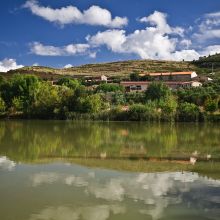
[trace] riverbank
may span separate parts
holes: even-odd
[[[140,112],[140,113],[131,116],[131,112],[127,111],[118,111],[114,109],[110,111],[104,111],[99,113],[87,114],[86,113],[82,114],[83,113],[68,112],[64,115],[59,116],[57,115],[53,117],[55,118],[47,117],[49,118],[44,117],[40,117],[31,115],[27,115],[20,112],[15,113],[11,114],[5,113],[0,114],[0,120],[58,120],[79,121],[119,121],[117,122],[124,121],[149,122],[177,122],[175,123],[182,122],[191,122],[195,123],[200,122],[200,123],[215,122],[220,122],[220,113],[210,114],[204,113],[200,113],[197,120],[196,121],[192,120],[193,121],[181,119],[177,116],[176,118],[168,119],[158,117],[153,117],[150,115],[145,114]]]

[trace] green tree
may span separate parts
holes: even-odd
[[[175,119],[175,117],[177,109],[178,104],[175,97],[174,96],[170,96],[163,100],[160,100],[159,105],[161,109],[162,113],[162,119],[165,120],[171,121]]]
[[[25,113],[29,113],[30,111],[31,106],[35,99],[35,96],[39,88],[40,82],[38,78],[36,76],[32,75],[23,75],[18,74],[14,75],[10,82],[10,86],[9,88],[11,92],[10,91],[11,101],[10,100],[11,104],[14,97],[15,97],[19,98],[23,103],[23,108]]]
[[[73,79],[65,77],[64,78],[60,78],[57,83],[57,85],[61,85],[61,86],[63,85],[73,90],[74,92],[80,85],[80,84],[78,80]]]
[[[190,88],[186,89],[180,89],[177,91],[177,95],[179,100],[179,102],[184,102],[193,103],[199,106],[204,106],[206,100],[211,99],[217,99],[218,93],[213,87],[209,86],[207,87]]]
[[[125,96],[123,92],[115,92],[114,94],[113,92],[112,99],[112,103],[115,105],[121,105],[125,104]]]
[[[171,95],[172,94],[170,88],[166,85],[160,82],[152,82],[147,89],[145,93],[145,96],[146,100],[153,100],[151,101],[165,99]]]
[[[85,86],[81,85],[74,91],[74,93],[70,96],[69,96],[68,100],[67,104],[68,102],[67,108],[68,106],[69,111],[74,112],[80,112],[81,110],[81,101],[88,96],[88,92]]]
[[[136,73],[131,73],[130,76],[130,80],[133,81],[139,81],[140,79],[140,78],[139,74],[135,72]]]
[[[56,107],[54,111],[56,118],[62,119],[66,119],[66,114],[70,111],[70,107],[72,104],[72,102],[74,94],[74,90],[71,89],[65,86],[60,86],[56,87],[58,91],[58,95],[60,99],[60,101]]]
[[[101,96],[98,94],[94,94],[96,95],[90,95],[84,98],[80,98],[80,106],[81,104],[80,112],[85,113],[98,113],[102,108],[102,103]]]
[[[59,95],[59,88],[55,86],[53,86],[46,82],[42,82],[36,94],[35,100],[32,107],[31,112],[33,115],[42,118],[53,118],[55,113],[55,110],[60,107],[61,102],[61,98]]]

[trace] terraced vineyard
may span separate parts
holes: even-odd
[[[115,62],[110,63],[90,64],[70,68],[62,69],[58,69],[46,67],[36,66],[38,67],[26,67],[16,70],[9,71],[7,74],[2,73],[1,75],[3,75],[7,77],[11,77],[14,73],[29,74],[33,74],[37,75],[42,78],[55,78],[66,75],[73,76],[83,76],[88,75],[99,76],[103,74],[109,76],[116,76],[121,77],[128,76],[130,73],[135,72],[141,73],[144,72],[162,72],[177,71],[181,71],[196,70],[196,66],[187,62],[181,62],[163,61],[141,60],[133,60],[129,61]]]
[[[161,72],[184,71],[195,71],[199,74],[206,75],[212,72],[212,64],[217,77],[220,75],[220,55],[218,54],[216,55],[202,58],[197,61],[191,62],[183,62],[168,61],[146,60],[135,60],[115,62],[108,63],[88,64],[80,66],[70,68],[58,69],[46,67],[38,66],[32,67],[26,67],[16,70],[9,71],[8,74],[0,73],[6,77],[11,77],[14,73],[29,74],[34,74],[42,78],[47,79],[54,79],[58,78],[62,76],[70,76],[79,77],[88,75],[91,76],[99,76],[103,74],[109,76],[125,77],[134,72],[140,73],[145,72]]]

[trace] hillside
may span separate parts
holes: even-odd
[[[176,71],[195,70],[196,68],[195,66],[187,62],[180,62],[164,61],[142,60],[132,60],[130,61],[114,62],[110,63],[90,64],[64,69],[59,69],[44,67],[36,66],[38,67],[26,67],[16,70],[9,71],[5,76],[8,77],[16,73],[27,74],[34,74],[39,76],[43,78],[48,78],[52,77],[55,78],[66,75],[74,76],[78,77],[88,75],[98,76],[103,74],[109,76],[116,76],[121,77],[128,76],[130,73],[135,72],[141,73],[142,72],[163,72]]]
[[[115,62],[108,63],[90,64],[70,68],[62,69],[58,69],[38,66],[34,67],[26,67],[16,70],[9,71],[8,73],[0,73],[6,77],[11,77],[14,73],[29,74],[34,74],[44,79],[51,79],[58,78],[62,76],[70,76],[79,77],[89,75],[95,76],[99,76],[103,74],[108,76],[125,77],[134,72],[140,73],[145,72],[161,72],[184,71],[195,71],[199,74],[206,75],[212,72],[212,63],[214,63],[214,68],[216,75],[220,76],[220,54],[215,55],[207,57],[200,58],[199,60],[191,62],[180,62],[168,61],[146,60],[135,60]]]
[[[215,54],[215,55],[204,57],[202,57],[198,60],[191,63],[196,66],[196,67],[201,69],[203,73],[211,73],[212,71],[213,69],[213,71],[216,75],[220,76],[220,54]]]

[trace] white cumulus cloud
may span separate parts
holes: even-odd
[[[63,67],[66,68],[68,68],[66,69],[73,67],[73,65],[71,64],[67,64]]]
[[[220,37],[220,12],[215,12],[217,13],[209,13],[205,15],[197,21],[198,25],[198,32],[194,33],[194,37],[198,40],[200,41],[204,41],[212,39],[219,39]]]
[[[100,31],[93,35],[88,35],[85,39],[85,43],[77,44],[71,44],[63,46],[59,46],[45,45],[39,42],[35,42],[31,44],[31,53],[42,56],[64,56],[87,55],[91,58],[96,58],[97,54],[100,50],[101,47],[106,47],[109,51],[120,54],[124,54],[135,55],[142,59],[171,60],[179,61],[183,60],[188,61],[195,60],[202,56],[220,52],[220,45],[216,44],[212,45],[198,45],[199,40],[195,42],[195,38],[201,35],[201,39],[205,39],[212,32],[206,33],[206,29],[217,33],[220,29],[218,31],[218,27],[220,24],[220,13],[207,14],[197,29],[193,28],[192,36],[188,36],[188,31],[178,26],[172,27],[167,20],[167,14],[157,11],[145,17],[140,18],[139,21],[146,24],[146,28],[129,33],[122,29],[115,29],[115,28],[103,31]]]
[[[92,36],[87,36],[87,38],[86,38],[90,45],[91,45],[94,47],[98,47],[104,45],[105,45],[111,50],[114,52],[123,52],[124,50],[122,47],[123,45],[126,41],[125,31],[123,30],[108,30],[104,32],[98,32],[96,35]]]
[[[175,33],[181,35],[183,35],[184,31],[184,29],[180,27],[170,27],[170,26],[167,22],[167,15],[168,14],[157,11],[155,11],[155,12],[147,17],[144,17],[139,20],[141,22],[145,22],[156,26],[158,31],[161,31],[161,33]]]
[[[128,19],[125,17],[121,17],[115,16],[117,17],[113,18],[111,12],[98,6],[92,6],[88,9],[81,12],[77,7],[73,6],[61,7],[63,8],[58,9],[54,9],[50,7],[46,7],[39,5],[38,1],[36,0],[29,0],[25,3],[24,7],[30,9],[33,14],[41,17],[51,22],[57,23],[61,25],[70,24],[80,24],[97,25],[109,27],[114,28],[120,28],[128,24]]]
[[[35,67],[39,66],[39,63],[33,63],[33,65],[31,65]]]
[[[0,62],[0,72],[6,72],[10,70],[13,70],[18,69],[23,67],[23,65],[18,65],[15,59],[10,59],[6,58],[1,61]]]
[[[144,17],[140,19],[141,22],[145,22],[151,25],[142,30],[137,30],[132,33],[128,34],[123,30],[116,30],[116,29],[99,32],[95,35],[86,37],[89,44],[93,47],[97,47],[105,45],[108,49],[114,52],[119,53],[123,53],[134,54],[138,56],[143,59],[151,59],[174,60],[183,60],[181,59],[189,60],[196,59],[199,57],[198,53],[194,50],[190,50],[188,49],[190,42],[189,40],[182,41],[182,46],[186,47],[179,51],[177,49],[179,42],[179,37],[183,38],[184,34],[184,30],[179,27],[171,27],[167,22],[167,14],[156,11],[148,17]]]
[[[213,55],[217,53],[220,53],[220,45],[213,45],[206,47],[203,52],[203,55],[207,56],[208,55]]]
[[[49,45],[43,45],[43,44],[39,42],[35,42],[30,44],[31,52],[36,55],[45,56],[70,56],[83,54],[87,53],[90,46],[87,44],[70,44],[62,47],[58,47]]]

